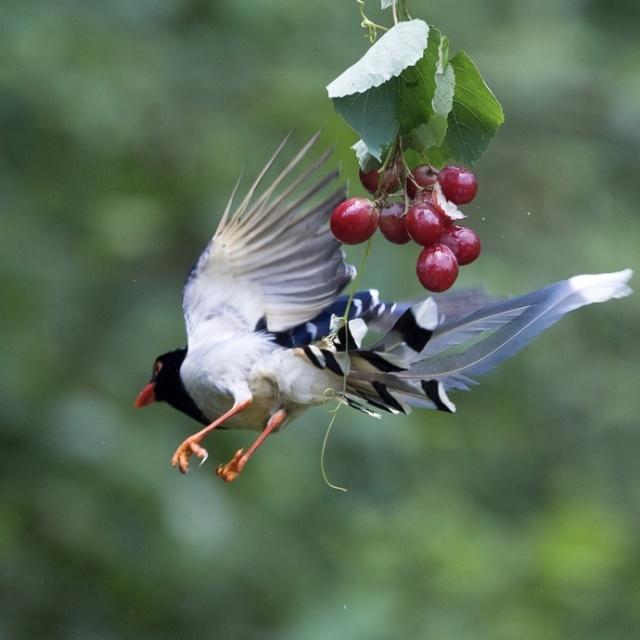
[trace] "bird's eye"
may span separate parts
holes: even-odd
[[[156,362],[154,365],[154,374],[158,375],[163,366],[162,362]]]

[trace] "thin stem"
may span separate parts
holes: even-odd
[[[406,4],[406,0],[398,0],[399,9],[403,15],[405,20],[411,20],[411,17],[408,11]]]
[[[321,452],[320,460],[321,472],[323,480],[328,487],[338,491],[347,492],[347,488],[334,484],[329,479],[326,472],[324,460],[328,439],[336,418],[337,416],[337,409],[333,413],[333,414],[324,436]]]
[[[388,29],[383,26],[373,22],[367,17],[364,10],[365,6],[365,0],[356,0],[359,7],[361,18],[361,27],[365,28],[368,32],[368,36],[370,43],[374,43],[377,38],[377,30],[387,31]]]
[[[399,152],[399,157],[404,169],[404,173],[405,173],[404,177],[413,180],[411,171],[408,165],[404,156],[404,152],[402,143],[402,139],[400,136],[398,140]]]
[[[392,10],[394,25],[397,25],[399,20],[398,21],[397,1],[398,0],[393,0],[392,5]]]
[[[384,171],[389,165],[392,160],[395,160],[395,155],[397,151],[397,147],[399,139],[399,136],[397,136],[392,146],[391,146],[379,171]]]
[[[410,169],[405,159],[402,141],[402,137],[398,135],[398,145],[400,162],[401,162],[403,166],[403,170],[400,175],[401,175],[401,184],[406,184],[406,180],[411,180],[414,184],[414,185],[418,186],[413,177]],[[406,187],[404,188],[405,211],[409,206],[409,198]]]
[[[376,191],[374,195],[374,199],[377,205],[381,199],[384,174],[387,168],[390,164],[395,165],[396,163],[396,157],[398,149],[398,144],[400,137],[398,136],[389,150],[382,165],[378,171],[378,179]]]
[[[352,290],[348,299],[344,314],[342,318],[344,323],[348,322],[348,316],[354,296],[357,291],[358,283],[367,260],[371,252],[372,238],[370,238],[367,243],[365,250],[357,270],[355,278],[352,285]],[[344,346],[348,349],[348,345]],[[346,377],[345,379],[345,385],[346,383]]]
[[[341,491],[347,492],[347,488],[333,484],[328,478],[324,464],[325,456],[329,435],[332,429],[339,411],[344,403],[344,397],[346,393],[347,379],[346,371],[343,377],[342,391],[336,407],[332,411],[333,414],[324,436],[321,452],[320,460],[321,472],[323,480],[330,488]],[[348,323],[348,318],[350,309],[354,296],[357,291],[358,282],[367,260],[371,252],[372,237],[368,241],[356,273],[356,277],[353,282],[352,286],[352,290],[349,296],[342,320],[344,324]],[[349,332],[345,330],[345,354],[348,358],[349,341]]]

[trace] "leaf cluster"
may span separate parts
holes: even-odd
[[[427,163],[439,167],[449,162],[472,165],[481,157],[504,120],[502,108],[470,57],[462,51],[449,58],[449,40],[436,28],[419,19],[397,23],[374,43],[359,60],[328,85],[327,90],[336,110],[361,138],[354,146],[361,168],[366,170],[380,165],[392,146],[398,142],[412,165]]]

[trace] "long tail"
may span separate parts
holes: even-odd
[[[454,412],[456,408],[446,393],[452,389],[467,389],[475,383],[474,378],[490,371],[505,359],[515,354],[539,334],[567,313],[585,305],[628,296],[631,292],[628,282],[633,274],[629,268],[615,273],[576,276],[515,298],[489,303],[479,308],[471,304],[467,313],[445,316],[439,307],[436,296],[409,306],[379,342],[365,349],[359,346],[367,328],[362,319],[352,320],[336,334],[333,343],[335,365],[347,374],[343,400],[355,408],[371,414],[371,407],[395,413],[409,413],[411,406]],[[330,359],[325,348],[322,363]]]

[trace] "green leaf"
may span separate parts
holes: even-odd
[[[476,66],[466,53],[460,51],[449,63],[455,75],[455,89],[452,109],[448,116],[448,126],[445,138],[441,145],[430,148],[426,154],[432,163],[440,166],[448,160],[453,160],[467,164],[472,164],[478,160],[487,148],[499,127],[504,121],[504,115],[501,106],[483,79]]]
[[[442,43],[440,62],[435,78],[435,90],[433,96],[432,103],[433,113],[431,118],[425,126],[424,139],[427,146],[437,146],[441,145],[446,135],[448,127],[448,117],[452,110],[455,88],[455,75],[452,66],[447,63],[448,47],[448,41],[445,37]]]
[[[428,41],[429,27],[423,20],[413,20],[395,25],[370,47],[363,57],[327,86],[328,95],[333,101],[337,112],[358,132],[371,155],[380,161],[383,148],[393,142],[400,130],[399,117],[398,78],[404,70],[416,64],[423,56]]]
[[[407,134],[417,127],[428,122],[434,113],[432,101],[436,87],[436,73],[440,62],[442,33],[434,27],[430,27],[427,36],[427,46],[421,59],[414,65],[404,70],[401,75],[398,83],[399,89],[399,106],[400,130],[402,134]]]
[[[433,113],[428,122],[417,127],[407,136],[402,137],[405,149],[413,149],[420,154],[421,158],[427,158],[427,149],[433,157],[428,160],[437,166],[443,164],[446,158],[442,158],[442,154],[438,149],[445,139],[448,127],[448,116],[452,108],[455,83],[454,73],[452,66],[447,66],[442,74],[436,74],[436,89],[432,101]]]
[[[401,118],[401,134],[413,132],[414,143],[422,149],[433,146],[439,146],[443,142],[448,126],[447,118],[452,108],[455,85],[455,78],[453,70],[447,63],[448,51],[448,39],[432,26],[429,33],[428,47],[423,58],[413,69],[418,70],[420,81],[413,91],[403,91]],[[403,72],[402,79],[404,79],[412,69]]]
[[[451,159],[467,164],[476,162],[488,146],[504,118],[500,105],[482,78],[478,70],[466,53],[461,52],[448,61],[449,41],[440,31],[419,19],[397,24],[386,33],[367,51],[363,57],[332,82],[327,89],[337,111],[361,137],[362,148],[357,149],[360,165],[382,160],[383,149],[393,143],[398,134],[402,135],[404,150],[412,150],[434,165],[441,166]]]
[[[364,171],[370,171],[381,167],[381,162],[370,154],[367,146],[361,139],[351,147],[354,151],[358,160],[359,167]],[[385,156],[386,149],[382,151]]]
[[[368,153],[380,162],[382,158],[382,150],[394,141],[399,131],[397,104],[397,88],[395,78],[379,87],[375,87],[363,93],[358,93],[350,96],[333,99],[335,109],[354,130],[358,132],[367,148]]]
[[[326,87],[331,99],[346,97],[358,93],[362,93],[379,86],[400,75],[403,70],[415,64],[420,60],[427,45],[427,40],[429,29],[428,25],[422,20],[414,20],[406,22],[401,22],[390,29],[375,43],[367,50],[360,60],[346,70]]]

